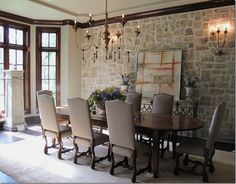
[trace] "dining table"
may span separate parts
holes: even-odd
[[[162,115],[157,113],[145,112],[141,112],[134,115],[133,122],[136,128],[147,130],[152,132],[152,166],[153,178],[157,178],[159,174],[159,170],[160,144],[160,139],[162,134],[167,131],[171,131],[176,136],[178,131],[187,131],[196,130],[201,128],[204,126],[204,122],[199,119],[191,117],[189,117],[178,115]],[[98,114],[100,113],[92,114],[91,112],[91,119],[92,125],[94,125],[102,127],[107,127],[107,123],[106,116],[103,114]],[[56,107],[56,112],[58,116],[69,119],[69,115],[68,106],[58,106],[60,107]],[[176,143],[174,140],[173,147],[174,145],[173,150],[175,150],[175,147]]]

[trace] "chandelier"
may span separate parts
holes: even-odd
[[[75,20],[74,22],[74,26],[73,27],[75,31],[75,40],[77,48],[79,48],[83,53],[83,60],[85,60],[84,53],[87,51],[93,52],[94,62],[98,57],[98,48],[100,48],[102,44],[105,51],[105,56],[106,60],[111,57],[115,59],[116,61],[116,57],[121,58],[121,50],[124,50],[124,43],[125,33],[124,29],[127,22],[127,20],[125,20],[125,15],[123,14],[120,21],[121,29],[119,29],[116,33],[112,34],[109,30],[108,18],[107,5],[107,0],[106,0],[105,15],[105,21],[104,26],[105,30],[98,33],[93,31],[94,21],[90,12],[89,17],[89,21],[88,19],[89,28],[86,32],[85,37],[85,39],[87,42],[84,47],[80,47],[78,43],[77,35],[77,31],[79,27],[79,23]],[[137,39],[140,33],[141,33],[139,24],[135,31],[135,47],[137,44]],[[126,52],[128,56],[128,63],[131,51],[126,51]],[[103,42],[104,44],[101,43]]]

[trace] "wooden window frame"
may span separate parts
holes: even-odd
[[[61,94],[60,93],[60,64],[61,46],[61,28],[57,27],[36,27],[36,90],[38,91],[42,89],[42,85],[41,80],[42,80],[41,73],[42,72],[41,67],[41,52],[56,52],[56,105],[60,105],[61,104],[60,101]],[[42,33],[56,33],[56,40],[57,38],[56,47],[54,48],[48,47],[42,48],[41,45],[42,45],[41,42],[42,42],[41,37]]]
[[[24,81],[24,108],[25,114],[30,114],[31,112],[31,101],[30,72],[30,26],[23,24],[18,23],[2,19],[0,19],[0,25],[4,27],[4,42],[0,43],[0,47],[4,49],[4,68],[5,70],[9,69],[9,50],[11,49],[22,50],[23,52],[23,65],[24,75],[23,73]],[[10,44],[8,36],[9,32],[9,28],[18,29],[19,29],[23,31],[23,45]]]

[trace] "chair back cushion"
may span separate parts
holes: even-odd
[[[130,103],[133,105],[133,113],[140,112],[141,109],[141,105],[142,95],[143,94],[134,92],[131,92],[127,93],[125,102]]]
[[[211,122],[209,129],[209,131],[206,144],[206,148],[211,149],[213,148],[214,144],[216,141],[219,131],[224,115],[224,114],[226,103],[225,101],[222,101],[215,109]]]
[[[37,95],[41,95],[45,94],[51,96],[52,96],[52,91],[48,90],[40,90],[42,91],[37,91]]]
[[[172,114],[173,104],[173,95],[170,95],[165,93],[162,93],[158,94],[154,94],[153,98],[152,111],[154,113],[159,113],[165,115]]]
[[[42,127],[43,129],[55,132],[59,132],[59,126],[57,120],[56,110],[53,96],[52,96],[45,94],[41,94],[43,95],[38,94],[37,97],[38,101],[39,113],[41,121]]]
[[[132,115],[133,111],[132,109],[132,105],[120,100],[115,100],[113,101],[106,101],[105,106],[106,104],[106,111],[107,121],[109,133],[110,144],[126,148],[133,150],[135,149],[135,138],[134,134],[135,134],[133,121],[132,120]]]
[[[71,124],[72,132],[73,135],[79,137],[87,139],[92,140],[92,127],[90,119],[90,115],[88,103],[86,100],[76,97],[78,98],[72,98],[68,99],[68,103],[70,120]]]

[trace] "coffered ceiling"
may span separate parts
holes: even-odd
[[[88,21],[88,13],[92,13],[94,20],[104,19],[105,9],[105,0],[0,0],[0,10],[3,11],[14,14],[34,19],[55,20],[60,20],[69,19],[76,20],[82,23]],[[122,14],[128,14],[146,11],[164,8],[177,6],[187,4],[198,3],[196,2],[210,1],[208,0],[108,0],[108,13],[110,17],[118,16]]]

